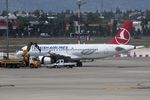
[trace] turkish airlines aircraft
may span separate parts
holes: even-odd
[[[109,44],[39,44],[39,46],[41,50],[41,52],[39,52],[39,51],[36,47],[32,46],[29,52],[27,53],[31,56],[39,57],[42,63],[49,63],[56,62],[56,60],[61,59],[65,59],[70,60],[76,62],[77,62],[77,66],[82,66],[82,60],[89,60],[100,59],[112,56],[117,54],[126,52],[131,50],[136,49],[136,46],[130,45],[126,45],[129,41],[131,39],[130,32],[131,34],[132,25],[132,21],[127,20],[124,24],[122,28],[120,28],[114,39],[113,38]],[[18,51],[16,55],[19,57],[21,57],[23,52],[27,47],[25,46],[19,51]]]

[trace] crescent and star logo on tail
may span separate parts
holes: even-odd
[[[130,32],[124,28],[121,28],[119,33],[121,33],[117,35],[116,34],[115,39],[118,44],[127,44],[129,41],[131,37],[130,34]]]
[[[133,25],[132,21],[128,20],[123,24],[122,28],[120,28],[115,37],[111,40],[110,44],[116,44],[121,45],[121,44],[125,45],[128,44],[131,38],[131,34],[130,34],[132,30]]]

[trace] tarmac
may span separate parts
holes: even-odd
[[[84,63],[84,67],[65,68],[55,69],[42,68],[34,69],[27,68],[13,69],[8,69],[0,68],[0,100],[149,100],[150,98],[150,58],[107,58],[109,59],[97,60],[93,62]]]

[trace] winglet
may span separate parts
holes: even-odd
[[[131,38],[131,33],[130,35],[132,28],[133,24],[132,21],[128,20],[127,20],[122,27],[123,28],[120,28],[118,32],[115,37],[115,38],[112,39],[110,43],[111,44],[128,44]]]

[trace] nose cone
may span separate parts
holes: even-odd
[[[23,51],[18,51],[16,54],[17,59],[18,58],[21,58],[22,56]]]

